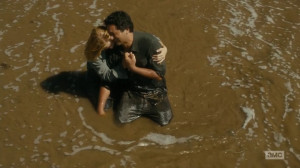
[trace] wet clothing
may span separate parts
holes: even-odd
[[[162,80],[157,80],[144,77],[133,72],[129,72],[128,77],[128,89],[123,94],[116,108],[117,114],[119,119],[121,123],[125,123],[130,122],[142,116],[147,117],[160,124],[161,125],[165,125],[169,123],[172,118],[172,112],[170,104],[167,95],[167,90],[165,78],[166,68],[165,62],[159,64],[153,61],[152,57],[161,46],[157,38],[150,34],[142,32],[134,32],[134,37],[132,46],[131,51],[135,55],[136,59],[136,66],[144,68],[153,69],[160,77],[161,75]]]
[[[156,50],[162,47],[161,46],[161,45],[156,37],[151,34],[146,33],[142,32],[134,32],[132,48],[131,49],[136,58],[136,66],[151,69],[155,71],[158,75],[162,77],[162,80],[158,80],[147,78],[137,74],[133,73],[129,73],[129,85],[132,87],[129,89],[139,92],[143,92],[152,91],[158,88],[162,89],[166,89],[166,82],[164,76],[166,72],[166,65],[164,61],[160,64],[156,63],[158,62],[153,61],[152,56],[156,54]]]
[[[91,91],[94,86],[98,87],[94,91],[96,94],[96,101],[98,100],[99,88],[101,85],[112,91],[110,96],[114,98],[114,111],[117,113],[116,118],[122,123],[127,123],[143,116],[151,119],[161,125],[167,125],[172,118],[172,110],[167,95],[167,91],[165,78],[166,68],[165,62],[158,64],[153,61],[152,57],[161,46],[157,38],[151,34],[140,32],[134,32],[134,38],[131,50],[136,57],[136,66],[151,69],[161,76],[162,80],[150,79],[126,70],[122,68],[123,48],[120,46],[115,46],[113,50],[106,50],[101,54],[101,58],[94,62],[89,62],[87,63],[89,83],[91,82],[92,88],[87,88]]]
[[[110,57],[109,53],[110,54],[116,54],[112,52],[114,51],[108,50],[104,50],[101,54],[99,58],[98,58],[94,61],[88,61],[87,64],[87,68],[88,70],[92,70],[98,74],[98,77],[103,81],[110,82],[114,82],[118,79],[127,79],[128,77],[127,72],[123,67],[121,63],[121,57],[117,55],[112,55],[110,56],[115,58],[108,58]]]
[[[155,91],[142,94],[138,92],[132,91],[130,91],[130,90],[123,93],[121,100],[117,106],[118,118],[121,123],[127,123],[139,118],[140,117],[146,117],[151,119],[159,124],[163,126],[168,124],[172,118],[172,112],[166,91]]]
[[[128,78],[127,71],[123,68],[122,63],[122,58],[119,51],[108,49],[103,51],[99,57],[94,61],[87,61],[87,73],[86,77],[87,87],[87,93],[90,100],[95,108],[97,108],[98,101],[99,95],[99,90],[101,86],[105,87],[111,91],[110,96],[106,104],[105,109],[112,107],[112,99],[118,98],[120,93],[125,85],[119,83],[125,83],[124,80]]]

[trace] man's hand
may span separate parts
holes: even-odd
[[[128,53],[130,52],[126,52],[124,55],[123,66],[128,69],[131,70],[135,68],[136,67],[135,63],[136,65],[136,60],[135,56],[132,52]]]
[[[138,67],[134,64],[136,64],[136,60],[135,56],[131,51],[130,53],[126,52],[124,55],[123,66],[132,72],[133,72],[139,75],[144,76],[144,77],[158,80],[162,80],[162,76],[161,78],[154,70],[145,68]]]

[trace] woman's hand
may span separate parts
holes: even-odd
[[[159,64],[161,64],[165,59],[167,52],[167,47],[160,41],[159,41],[162,46],[163,47],[155,51],[158,53],[152,56],[153,61],[155,61]]]

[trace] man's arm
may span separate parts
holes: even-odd
[[[154,70],[146,68],[137,67],[136,64],[136,59],[134,54],[132,53],[125,53],[124,60],[124,66],[129,70],[135,73],[140,75],[151,79],[162,80],[162,79]]]

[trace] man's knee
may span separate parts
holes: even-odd
[[[169,124],[173,117],[172,111],[171,110],[167,110],[169,111],[163,113],[160,118],[159,124],[162,126],[165,126]]]
[[[128,123],[133,121],[139,118],[141,115],[137,113],[134,112],[138,110],[136,110],[129,108],[120,108],[117,112],[119,121],[121,122],[119,123]]]
[[[123,116],[125,115],[119,115],[118,119],[119,117],[119,122],[123,124],[132,122],[133,121],[139,118],[141,116],[135,115],[137,116],[131,116],[127,115]]]

